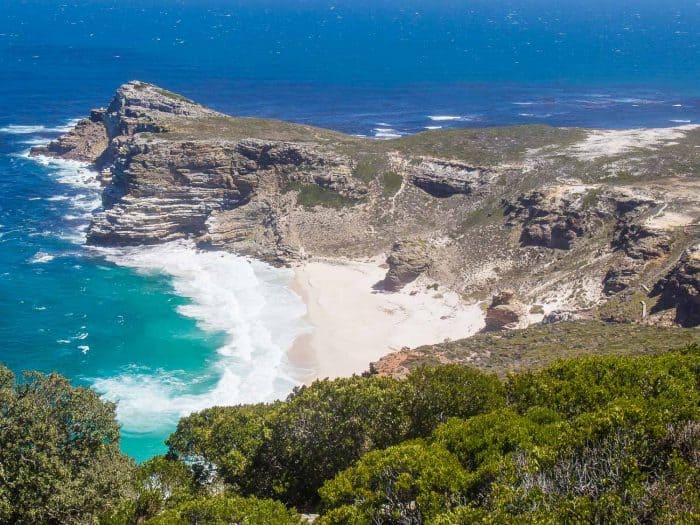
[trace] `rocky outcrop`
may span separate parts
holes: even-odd
[[[569,185],[554,186],[524,194],[511,201],[505,200],[503,204],[507,226],[521,228],[520,241],[522,246],[540,246],[552,249],[570,250],[578,238],[594,233],[604,222],[617,221],[616,236],[613,247],[618,246],[630,252],[630,257],[642,258],[656,250],[664,250],[662,235],[655,236],[652,231],[632,222],[636,218],[657,205],[658,201],[646,195],[623,189],[604,189],[573,184]]]
[[[493,177],[492,171],[481,167],[476,167],[457,161],[429,158],[422,158],[417,166],[412,166],[410,170],[410,180],[414,185],[435,197],[444,198],[459,194],[467,195],[491,181]]]
[[[53,141],[49,145],[32,148],[30,155],[49,155],[67,159],[93,163],[99,168],[103,168],[115,160],[120,141],[114,141],[141,132],[158,133],[166,131],[167,127],[157,119],[159,115],[183,116],[193,118],[221,115],[216,112],[174,93],[140,81],[133,81],[120,86],[107,109],[92,109],[89,118],[79,121],[73,130]]]
[[[398,351],[393,352],[381,358],[378,361],[369,363],[369,374],[387,377],[392,377],[396,379],[404,379],[410,373],[410,369],[403,364],[411,358],[419,356],[418,352],[414,352],[406,347]]]
[[[545,314],[541,322],[544,325],[566,322],[575,321],[583,318],[581,311],[570,310],[566,310],[558,309]]]
[[[523,328],[528,325],[527,316],[528,310],[524,304],[516,300],[514,291],[510,289],[506,289],[497,294],[493,297],[492,302],[486,312],[484,332]]]
[[[295,143],[267,141],[255,139],[244,139],[237,143],[232,163],[234,172],[241,174],[255,174],[270,172],[279,175],[281,184],[293,182],[317,185],[351,199],[360,200],[368,193],[364,183],[352,178],[352,161],[347,157],[312,145]]]
[[[93,162],[102,155],[108,146],[109,140],[105,127],[102,121],[104,114],[104,110],[93,110],[89,118],[80,120],[71,131],[51,142],[46,146],[33,147],[30,152],[30,156],[50,156],[83,162]]]
[[[603,292],[607,295],[614,295],[630,287],[636,280],[642,267],[638,262],[628,258],[623,258],[620,263],[608,270],[603,280]]]
[[[669,232],[664,230],[655,229],[643,224],[622,221],[618,224],[615,237],[612,243],[613,249],[623,251],[630,258],[639,261],[644,261],[665,256],[670,250],[671,236]]]
[[[231,149],[224,144],[190,141],[159,141],[129,140],[120,143],[112,170],[112,179],[103,194],[104,211],[95,215],[88,232],[88,242],[104,245],[130,245],[158,243],[203,234],[206,229],[206,221],[212,212],[232,208],[249,199],[259,182],[255,175],[235,173],[231,166]]]
[[[652,228],[642,223],[636,223],[623,219],[619,219],[611,246],[615,252],[619,252],[623,255],[614,266],[609,269],[603,280],[603,291],[606,295],[611,296],[631,287],[638,279],[649,261],[667,256],[671,248],[672,235],[669,231]]]
[[[281,265],[312,256],[362,258],[377,256],[399,239],[389,254],[387,276],[378,287],[396,291],[428,271],[433,281],[458,294],[479,297],[506,283],[528,295],[522,301],[573,309],[592,307],[638,280],[649,264],[677,249],[677,236],[667,235],[668,224],[697,222],[697,191],[690,180],[655,186],[652,170],[680,164],[672,159],[657,163],[661,150],[651,152],[644,181],[629,183],[596,176],[597,165],[587,167],[567,156],[562,146],[586,134],[580,130],[539,127],[437,131],[421,142],[421,136],[386,142],[346,135],[309,126],[262,119],[234,118],[212,111],[181,96],[139,81],[121,85],[107,109],[95,110],[66,135],[33,153],[92,162],[99,171],[98,179],[103,185],[103,208],[94,214],[87,241],[102,245],[152,244],[188,237],[199,246],[231,251]],[[517,325],[529,318],[518,301],[492,305],[488,324],[495,329]],[[693,154],[696,150],[690,136],[685,148]],[[498,208],[502,201],[506,214],[505,225]],[[636,151],[634,162],[644,159],[644,152]],[[665,209],[673,215],[663,219]]]
[[[686,327],[700,326],[700,242],[698,242],[685,251],[678,262],[664,278],[658,282],[652,292],[653,297],[660,295],[659,302],[654,309],[654,313],[662,310],[675,309],[675,320],[677,324]]]
[[[243,131],[232,134],[221,133],[235,128],[231,119],[180,96],[149,84],[134,81],[120,87],[106,110],[93,110],[89,119],[81,120],[74,129],[45,148],[35,148],[32,153],[91,162],[101,170],[99,178],[105,185],[103,193],[103,209],[94,216],[87,235],[88,242],[101,245],[131,245],[159,243],[190,237],[202,245],[238,250],[279,264],[295,257],[297,251],[288,244],[277,224],[283,193],[308,185],[337,193],[349,202],[360,201],[368,194],[366,184],[352,176],[354,160],[315,141],[303,142],[252,138]]]
[[[507,218],[507,224],[511,226],[520,225],[521,229],[520,241],[522,246],[540,246],[548,248],[567,250],[571,248],[575,240],[584,234],[584,217],[581,211],[574,205],[572,200],[565,198],[554,198],[541,191],[534,191],[518,197],[514,202],[504,202],[504,211]]]
[[[389,269],[383,282],[383,288],[390,291],[397,291],[416,279],[430,267],[431,261],[427,245],[423,240],[404,240],[395,242],[387,259]]]

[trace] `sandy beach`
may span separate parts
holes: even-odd
[[[386,271],[382,266],[383,257],[364,262],[335,260],[314,260],[295,267],[292,287],[303,299],[308,308],[307,318],[312,328],[310,333],[298,338],[289,353],[290,363],[300,371],[300,381],[309,382],[317,378],[347,376],[367,370],[369,363],[394,350],[462,338],[473,334],[483,326],[484,313],[478,304],[466,304],[456,293],[443,289],[428,289],[429,281],[419,279],[396,294],[376,290],[373,286],[383,279]]]

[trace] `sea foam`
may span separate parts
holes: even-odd
[[[19,156],[35,162],[45,167],[52,178],[66,187],[67,191],[47,198],[47,200],[56,202],[67,201],[67,206],[63,218],[71,222],[70,227],[51,233],[74,244],[82,245],[85,241],[85,234],[91,218],[95,210],[101,207],[101,185],[96,179],[97,174],[88,163],[70,160],[58,159],[45,156],[30,156],[28,151],[23,151]]]
[[[293,377],[296,371],[287,363],[286,354],[296,337],[309,329],[304,320],[306,306],[288,286],[292,272],[224,252],[198,250],[190,243],[180,242],[124,249],[90,249],[92,253],[104,257],[113,263],[146,275],[164,275],[170,278],[174,293],[189,300],[178,308],[179,314],[196,320],[198,327],[207,332],[224,334],[225,340],[201,378],[194,377],[188,371],[168,370],[165,362],[162,369],[148,369],[134,363],[107,377],[87,378],[106,399],[118,402],[117,413],[125,431],[138,434],[169,431],[181,416],[212,406],[273,400],[286,396],[297,383]],[[27,150],[21,156],[43,165],[56,181],[66,186],[67,192],[47,198],[66,205],[64,216],[70,219],[70,229],[58,235],[83,246],[89,218],[100,205],[101,186],[87,163],[40,156],[30,157]],[[48,262],[38,253],[35,262]],[[78,348],[84,353],[90,349],[86,344]]]
[[[29,264],[40,264],[49,262],[53,260],[55,256],[43,251],[39,251],[33,256],[29,260]]]
[[[263,263],[224,252],[198,250],[188,242],[175,242],[156,246],[99,250],[112,263],[131,268],[144,275],[169,275],[175,294],[188,299],[188,303],[177,308],[181,315],[194,319],[203,331],[225,334],[225,342],[217,351],[217,356],[204,375],[215,380],[213,386],[204,387],[184,371],[151,370],[136,367],[127,369],[114,377],[93,378],[93,385],[107,399],[118,402],[117,409],[119,419],[127,432],[152,432],[166,430],[181,416],[212,406],[269,401],[286,396],[297,383],[293,377],[294,371],[287,362],[286,353],[296,337],[309,330],[304,321],[306,307],[299,297],[288,288],[291,271],[271,267]]]
[[[74,119],[70,119],[63,125],[53,127],[49,127],[44,125],[17,125],[13,124],[6,126],[0,128],[0,133],[17,135],[32,134],[49,133],[53,134],[60,133],[65,133],[72,130],[73,128],[81,119],[78,118]]]
[[[399,138],[403,135],[401,133],[392,128],[374,128],[373,130],[375,138],[382,139],[390,139]]]

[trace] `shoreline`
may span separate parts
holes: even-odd
[[[292,368],[299,371],[298,381],[308,384],[316,379],[344,377],[366,372],[370,363],[393,351],[467,337],[477,332],[483,325],[484,313],[479,304],[467,304],[454,292],[443,289],[428,289],[429,281],[421,277],[398,292],[377,291],[372,287],[383,279],[386,272],[382,257],[366,260],[314,259],[293,267],[294,275],[289,287],[303,300],[307,308],[306,320],[311,325],[311,331],[296,338],[287,355]]]

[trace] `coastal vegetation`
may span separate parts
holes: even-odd
[[[556,361],[545,368],[502,377],[459,365],[414,368],[405,380],[374,376],[324,380],[296,389],[284,402],[210,408],[183,418],[168,441],[169,453],[136,466],[118,451],[118,432],[113,405],[101,401],[91,390],[71,387],[60,375],[29,374],[21,381],[2,368],[0,427],[0,523],[206,524],[300,524],[303,518],[296,509],[320,514],[319,524],[602,523],[695,523],[700,517],[700,346],[693,344],[675,351],[637,356],[595,356]]]
[[[330,190],[314,184],[310,184],[294,181],[287,184],[287,191],[297,191],[296,201],[298,205],[308,209],[317,206],[338,209],[355,204],[355,201]]]
[[[454,363],[472,367],[504,377],[510,372],[545,368],[557,359],[609,355],[653,355],[671,348],[676,348],[695,343],[700,345],[700,329],[683,329],[627,323],[608,323],[592,320],[577,320],[546,324],[534,324],[524,329],[490,333],[480,333],[468,338],[432,345],[423,346],[406,351],[400,366],[407,371],[422,367],[436,366],[442,363]],[[384,372],[383,359],[371,366],[379,372]],[[396,367],[387,362],[387,372],[394,375]]]

